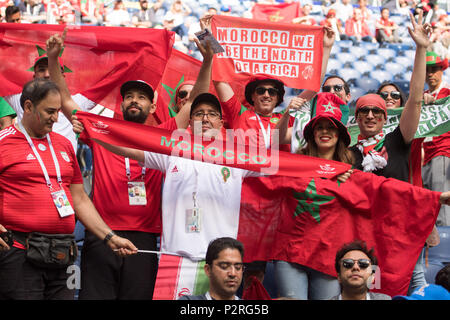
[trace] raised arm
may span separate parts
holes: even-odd
[[[413,70],[410,82],[410,93],[400,119],[400,129],[405,142],[407,144],[411,143],[417,130],[418,124],[420,119],[420,115],[422,102],[422,97],[426,73],[426,52],[427,48],[430,44],[429,36],[431,32],[431,26],[427,23],[422,26],[423,14],[420,11],[417,23],[411,13],[410,14],[412,28],[408,26],[408,30],[410,35],[416,44],[416,50]]]
[[[320,84],[322,84],[326,74],[327,69],[327,65],[335,39],[335,32],[329,27],[324,27],[323,49],[322,66],[321,71]],[[305,90],[297,97],[304,99],[308,101],[312,99],[316,94],[318,92],[311,90]]]
[[[55,82],[59,86],[62,102],[62,111],[66,117],[70,120],[72,115],[73,110],[82,110],[75,102],[72,98],[71,94],[68,88],[63,74],[59,62],[59,55],[64,45],[64,42],[67,31],[67,28],[65,28],[62,36],[58,34],[52,35],[47,41],[47,45],[48,67],[51,80]]]
[[[191,92],[188,100],[178,113],[175,118],[175,120],[179,129],[186,129],[189,125],[190,115],[190,111],[191,105],[196,96],[202,93],[208,92],[210,87],[211,79],[212,62],[214,53],[208,41],[205,48],[196,38],[194,40],[201,53],[203,57],[203,61],[198,75],[195,83]]]

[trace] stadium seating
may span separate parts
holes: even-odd
[[[371,76],[368,77],[362,77],[356,80],[356,86],[362,89],[365,93],[372,92],[376,92],[381,82]]]
[[[428,255],[428,267],[425,267],[425,276],[428,283],[433,283],[437,272],[446,265],[450,264],[450,226],[446,226],[444,227],[437,227],[439,234],[440,238],[440,242],[437,246],[429,248]]]

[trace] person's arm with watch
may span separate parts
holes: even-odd
[[[125,256],[137,253],[137,249],[132,242],[115,234],[107,224],[103,220],[90,199],[84,190],[82,184],[70,184],[70,190],[72,197],[74,210],[77,217],[86,228],[88,230],[101,239],[119,256]]]

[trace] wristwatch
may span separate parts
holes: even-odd
[[[105,237],[103,240],[105,244],[115,235],[116,235],[114,231],[111,230]]]

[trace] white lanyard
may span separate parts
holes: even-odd
[[[264,127],[262,121],[260,117],[257,113],[255,113],[259,123],[263,136],[266,148],[266,149],[270,149],[270,145],[271,131],[270,120],[269,122],[267,130]]]
[[[39,154],[36,149],[32,140],[23,126],[21,122],[18,123],[19,127],[26,138],[34,154],[40,165],[44,175],[46,182],[46,183],[50,190],[51,191],[53,190],[51,181],[45,166]],[[60,169],[58,161],[52,145],[51,140],[49,134],[46,134],[46,136],[52,156],[54,163],[56,171],[58,184],[59,184],[61,188],[62,190],[62,181]]]
[[[125,161],[126,175],[129,181],[131,178],[131,174],[129,158],[127,157],[125,157]],[[145,178],[145,174],[146,168],[144,167],[142,167],[142,171],[141,172],[142,176],[142,180],[146,179]]]

